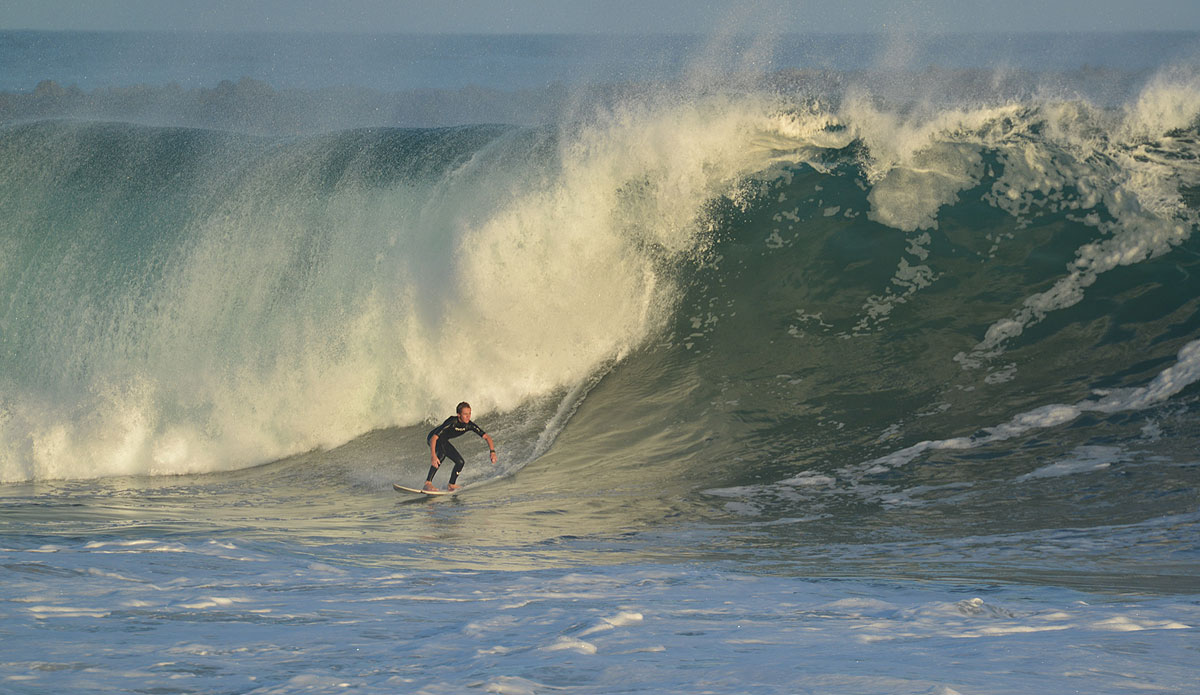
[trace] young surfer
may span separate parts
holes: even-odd
[[[469,431],[475,432],[487,442],[490,452],[490,459],[493,466],[498,461],[494,442],[484,430],[471,420],[472,409],[468,403],[460,402],[456,409],[457,414],[448,418],[428,434],[427,439],[431,452],[431,466],[424,487],[425,491],[438,491],[432,481],[442,461],[448,457],[456,463],[448,483],[448,490],[455,490],[460,487],[456,482],[465,464],[464,458],[449,441]]]

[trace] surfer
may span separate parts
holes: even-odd
[[[431,452],[431,466],[424,487],[425,491],[438,491],[432,481],[442,462],[448,457],[455,463],[448,485],[448,490],[455,490],[460,487],[456,482],[465,464],[464,458],[448,440],[472,430],[487,442],[490,452],[490,459],[493,466],[497,461],[497,454],[493,440],[480,426],[471,421],[471,406],[466,402],[460,402],[456,409],[457,414],[448,418],[440,425],[429,432],[427,439]]]

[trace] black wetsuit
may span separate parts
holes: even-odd
[[[430,431],[427,437],[427,445],[434,436],[438,437],[436,453],[440,465],[447,457],[456,462],[448,484],[454,485],[465,464],[464,458],[448,440],[462,435],[469,431],[474,432],[482,437],[487,433],[473,421],[464,423],[456,415],[450,417],[440,425]],[[431,482],[438,469],[431,466],[426,480]]]

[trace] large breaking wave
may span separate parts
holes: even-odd
[[[1197,379],[1195,246],[1200,168],[1197,138],[1200,86],[1193,73],[1168,71],[1117,107],[1062,96],[898,104],[866,89],[850,89],[831,102],[782,90],[712,89],[628,98],[557,127],[477,126],[429,129],[363,129],[285,138],[117,123],[41,120],[0,130],[0,198],[6,213],[0,255],[0,481],[230,470],[345,442],[369,431],[432,420],[466,396],[481,413],[511,413],[532,402],[551,401],[522,436],[545,439],[547,423],[591,387],[589,432],[629,432],[644,423],[675,436],[605,441],[606,456],[695,462],[703,440],[710,480],[728,482],[749,460],[770,480],[885,457],[885,468],[929,450],[986,443],[1002,429],[1062,424],[1086,412],[1140,409],[1173,399]],[[1055,403],[1074,408],[1071,419],[1049,413]]]

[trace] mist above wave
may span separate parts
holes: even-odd
[[[743,74],[703,75],[692,78],[693,84],[612,80],[580,84],[553,82],[525,88],[502,88],[474,85],[451,88],[423,88],[392,91],[363,86],[330,86],[315,88],[278,87],[267,81],[246,76],[206,86],[185,88],[178,83],[108,86],[87,90],[75,84],[43,79],[30,90],[0,92],[0,125],[61,118],[214,129],[257,134],[295,135],[368,127],[438,127],[476,124],[553,125],[587,117],[598,110],[609,110],[627,102],[671,94],[676,98],[708,94],[714,91],[772,94],[791,100],[814,100],[833,106],[865,95],[901,114],[932,106],[965,108],[1050,98],[1082,100],[1101,107],[1115,107],[1133,100],[1158,73],[1156,69],[1085,66],[1070,70],[1040,71],[1012,68],[951,68],[928,64],[918,69],[899,68],[843,70],[824,68],[786,68],[763,75]]]

